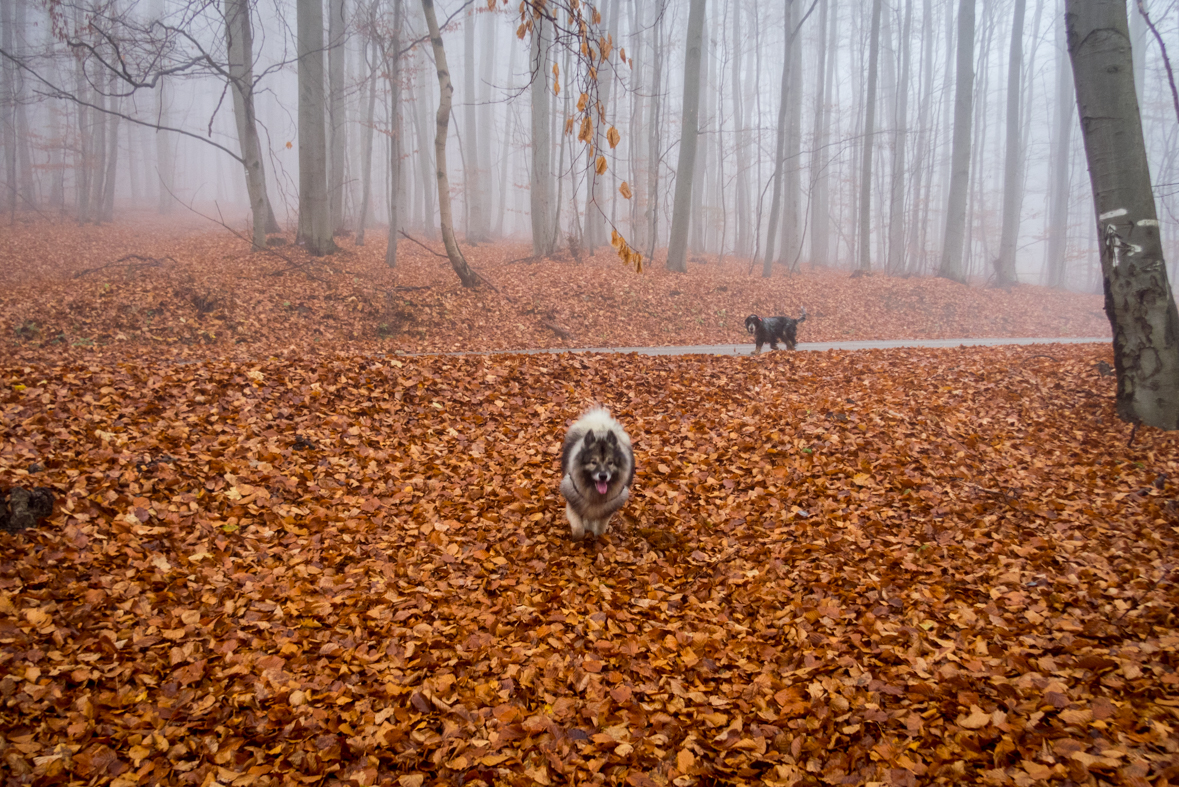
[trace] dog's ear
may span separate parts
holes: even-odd
[[[587,448],[592,446],[597,442],[597,438],[593,430],[589,430],[586,434],[584,439],[584,443]]]
[[[613,447],[617,447],[617,440],[615,435],[613,431],[608,431],[605,436],[604,441],[608,446]]]

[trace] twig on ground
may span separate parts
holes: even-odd
[[[128,260],[139,260],[140,262],[126,265],[127,272],[138,269],[161,267],[166,260],[175,264],[179,264],[171,255],[160,259],[134,254],[129,254],[108,264],[83,270],[75,274],[74,279],[96,272],[120,266]]]
[[[415,238],[409,235],[403,230],[399,230],[399,234],[406,239],[414,243],[435,256],[448,261],[449,263],[449,258],[446,254],[441,254],[427,246],[423,243]]]
[[[1140,424],[1139,422],[1135,422],[1132,427],[1132,429],[1127,445],[1128,448],[1133,446],[1134,441]]]
[[[564,340],[572,340],[573,336],[570,331],[552,321],[542,320],[541,325],[551,330],[558,335],[558,337]]]

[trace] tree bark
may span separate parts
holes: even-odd
[[[659,172],[661,163],[660,136],[663,121],[661,96],[663,88],[663,39],[664,19],[667,0],[658,0],[656,8],[656,16],[653,34],[655,41],[653,46],[651,94],[652,98],[651,117],[648,126],[648,194],[646,218],[647,222],[647,259],[653,261],[658,241]]]
[[[1116,410],[1121,419],[1169,430],[1179,429],[1179,316],[1167,275],[1136,94],[1126,9],[1123,0],[1066,0],[1066,25],[1068,49],[1073,68],[1079,115],[1094,200],[1107,316],[1111,322],[1117,380]]]
[[[551,192],[552,188],[551,161],[550,112],[551,90],[549,86],[550,65],[549,58],[549,47],[551,40],[550,22],[538,12],[534,18],[534,27],[532,32],[530,66],[532,79],[531,86],[532,164],[530,188],[530,201],[533,244],[533,255],[539,257],[550,256],[555,249],[557,241],[551,218],[552,212]]]
[[[252,241],[254,250],[265,247],[266,232],[278,230],[267,195],[264,169],[254,107],[252,30],[248,0],[225,0],[225,8],[228,70],[240,148],[244,162],[244,172],[248,196],[252,213]]]
[[[329,152],[328,183],[330,226],[333,233],[343,227],[344,200],[346,172],[347,132],[345,81],[346,55],[345,38],[346,24],[344,0],[328,0],[329,17],[328,28],[328,64],[330,88],[328,96]]]
[[[436,18],[433,0],[422,0],[423,11],[425,15],[433,51],[440,90],[440,99],[436,117],[435,156],[439,201],[440,227],[445,248],[452,267],[465,288],[478,287],[478,278],[468,265],[457,243],[454,233],[447,166],[446,147],[454,88],[451,79],[445,51]]]
[[[313,256],[320,256],[336,251],[333,239],[327,182],[327,146],[325,129],[323,12],[321,0],[297,0],[298,93],[299,177],[299,239]]]
[[[863,138],[863,152],[861,164],[859,226],[859,257],[858,272],[864,274],[871,272],[871,248],[870,244],[871,226],[871,188],[872,156],[875,145],[875,112],[880,42],[880,23],[882,0],[873,0],[870,36],[867,92],[865,96],[866,105]]]
[[[963,247],[966,221],[966,205],[970,176],[974,68],[973,51],[975,12],[974,0],[960,0],[958,18],[955,105],[950,179],[942,262],[939,271],[940,276],[961,282],[965,281],[962,266]]]
[[[1057,289],[1064,289],[1066,282],[1066,258],[1068,214],[1069,210],[1071,145],[1075,120],[1076,97],[1073,85],[1072,72],[1064,39],[1063,25],[1057,25],[1057,47],[1058,45],[1054,122],[1052,137],[1049,194],[1049,204],[1046,232],[1048,239],[1045,264],[1047,286]]]
[[[818,70],[821,78],[816,82],[816,108],[811,160],[812,199],[811,204],[811,266],[828,266],[829,232],[829,184],[827,143],[829,132],[837,44],[838,6],[835,0],[823,0],[821,15],[822,40],[826,42],[821,48],[823,64]]]
[[[900,38],[901,54],[901,73],[898,85],[896,116],[894,126],[893,160],[891,170],[891,188],[889,214],[888,269],[891,274],[903,272],[906,266],[905,220],[906,166],[908,139],[908,99],[910,75],[910,46],[913,0],[906,0],[903,26]]]
[[[366,62],[371,56],[371,62],[367,82],[368,94],[366,102],[366,112],[362,130],[361,189],[361,201],[355,238],[356,246],[365,245],[365,234],[372,189],[372,160],[376,97],[376,83],[382,60],[379,50],[379,45],[374,36],[375,18],[375,0],[370,11],[369,33],[365,38],[364,50]]]
[[[389,150],[389,183],[388,206],[389,214],[388,239],[385,260],[387,266],[393,268],[397,266],[398,234],[400,228],[402,164],[401,166],[402,142],[400,68],[401,34],[403,22],[403,0],[393,0],[394,10],[394,25],[392,33],[392,45],[386,57],[385,63],[390,82],[389,101],[389,114],[390,130],[388,142]]]
[[[468,213],[466,217],[466,236],[469,243],[485,242],[489,234],[486,213],[486,197],[484,191],[484,176],[480,152],[478,124],[476,115],[479,110],[479,102],[476,95],[475,66],[475,8],[468,8],[464,22],[464,80],[463,88],[464,110],[462,114],[464,121],[464,186],[467,197]],[[483,133],[490,134],[490,128],[486,128]]]
[[[1006,146],[1004,174],[1003,217],[999,256],[995,264],[995,286],[1000,287],[1009,287],[1017,282],[1015,256],[1019,229],[1022,198],[1022,134],[1021,101],[1023,24],[1025,12],[1025,0],[1015,0],[1012,36],[1010,50],[1007,90]]]
[[[686,272],[686,252],[691,218],[690,214],[693,176],[696,153],[699,118],[700,73],[705,7],[705,0],[691,0],[688,23],[682,111],[681,141],[677,168],[670,241],[666,268],[675,272]]]
[[[781,80],[779,110],[777,118],[777,130],[774,151],[774,169],[772,177],[772,196],[762,276],[767,279],[771,276],[776,241],[779,229],[782,195],[782,178],[786,143],[790,77],[792,61],[791,50],[793,39],[791,32],[790,13],[786,15],[786,29],[785,33],[786,47]],[[787,0],[788,4],[792,5],[794,0]]]

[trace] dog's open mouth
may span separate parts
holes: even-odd
[[[598,480],[594,483],[599,494],[605,495],[607,493],[608,485],[607,481],[603,480]]]

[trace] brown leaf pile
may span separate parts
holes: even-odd
[[[0,483],[51,486],[62,502],[46,528],[0,537],[0,757],[5,784],[510,784],[1156,784],[1179,782],[1176,538],[1179,453],[1175,436],[1143,428],[1135,437],[1112,414],[1113,381],[1096,370],[1108,347],[1056,347],[803,353],[737,358],[586,355],[384,358],[365,355],[172,362],[80,356],[0,365]],[[609,405],[635,439],[637,487],[603,544],[571,544],[557,491],[559,446],[566,425],[594,400]]]
[[[742,324],[747,314],[809,314],[798,335],[802,342],[868,339],[1109,336],[1100,297],[1022,285],[1008,291],[960,285],[946,280],[876,276],[854,279],[840,271],[813,271],[764,279],[744,261],[695,258],[688,275],[669,274],[658,260],[638,276],[620,263],[608,246],[579,264],[569,259],[534,261],[526,244],[467,247],[468,259],[492,284],[473,291],[463,289],[446,261],[407,241],[401,241],[397,270],[384,266],[384,239],[376,232],[363,248],[342,237],[343,253],[317,260],[290,244],[251,254],[248,244],[218,229],[214,232],[177,219],[144,218],[145,224],[96,227],[27,225],[12,229],[0,254],[0,350],[17,357],[120,355],[253,358],[278,353],[485,351],[530,348],[690,345],[749,342]]]

